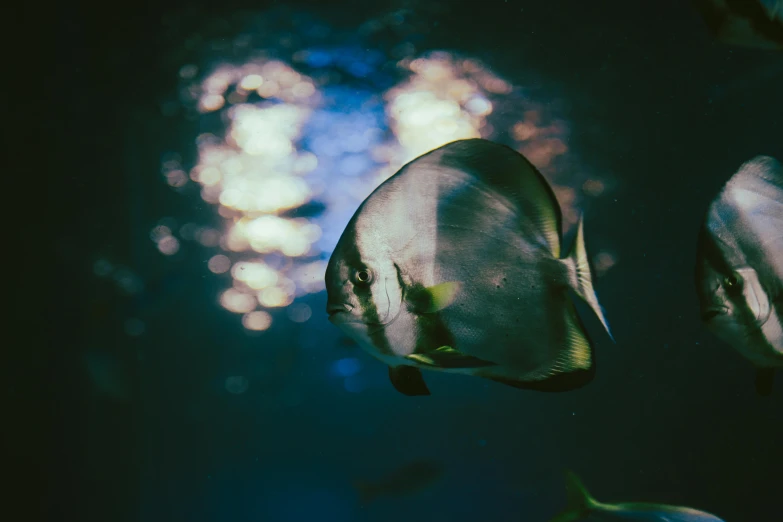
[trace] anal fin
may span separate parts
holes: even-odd
[[[569,298],[565,304],[566,309],[564,318],[565,328],[563,343],[558,356],[550,366],[541,371],[526,375],[517,380],[513,379],[499,378],[488,375],[478,375],[485,378],[520,389],[526,389],[544,392],[564,392],[573,390],[583,387],[593,380],[595,373],[595,362],[591,344],[585,333],[574,306]]]
[[[440,368],[449,368],[453,369],[460,368],[476,368],[490,366],[494,366],[495,363],[483,360],[479,358],[465,354],[449,346],[442,346],[434,350],[424,353],[412,353],[406,357],[419,363]]]
[[[402,365],[403,366],[389,367],[389,377],[392,384],[396,390],[405,395],[410,396],[426,396],[431,394],[424,380],[420,370],[414,367]]]
[[[537,381],[519,381],[508,379],[485,376],[483,377],[496,382],[520,389],[552,393],[560,393],[575,390],[588,384],[593,380],[594,371],[580,370],[569,373],[557,375]]]

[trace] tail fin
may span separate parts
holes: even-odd
[[[583,219],[581,216],[578,225],[577,233],[571,253],[568,255],[568,259],[573,263],[575,275],[575,280],[574,289],[577,293],[591,308],[598,317],[612,341],[614,342],[614,338],[611,332],[607,321],[598,300],[593,287],[593,279],[589,261],[584,242]]]
[[[550,522],[576,522],[583,519],[588,516],[589,512],[599,504],[590,494],[575,473],[571,471],[566,471],[567,506],[565,510],[554,517]]]

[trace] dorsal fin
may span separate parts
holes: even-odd
[[[732,177],[729,183],[742,184],[745,179],[758,178],[779,187],[783,189],[783,165],[773,157],[769,156],[759,155],[743,163]]]
[[[520,206],[526,218],[531,220],[547,242],[554,257],[559,258],[561,247],[562,214],[555,195],[545,178],[523,155],[507,146],[482,139],[467,139],[451,142],[432,152],[433,159],[448,167],[468,172],[487,185],[510,199]]]

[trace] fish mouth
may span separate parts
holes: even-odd
[[[332,303],[328,303],[326,308],[327,314],[331,317],[337,314],[342,313],[348,313],[354,308],[348,304]]]
[[[348,323],[362,323],[361,318],[356,317],[353,313],[354,306],[346,304],[329,303],[327,307],[328,320],[333,324],[339,326]]]
[[[716,317],[727,314],[728,312],[728,308],[724,306],[715,306],[717,307],[712,307],[706,310],[701,316],[702,321],[706,322],[710,322],[712,320]]]

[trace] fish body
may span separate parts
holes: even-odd
[[[691,508],[651,503],[619,503],[613,504],[597,502],[590,494],[576,475],[571,472],[566,472],[566,480],[568,499],[568,507],[562,512],[554,517],[550,522],[724,522],[723,520],[709,513]]]
[[[696,280],[702,320],[713,333],[740,353],[758,368],[756,383],[757,391],[764,396],[770,394],[775,370],[783,368],[783,166],[772,157],[758,156],[743,164],[727,183],[709,207],[700,235],[696,269]]]
[[[693,4],[697,8],[713,36],[720,41],[731,45],[770,50],[783,50],[783,0],[692,0]]]
[[[559,205],[544,178],[522,155],[508,147],[480,139],[454,141],[414,159],[378,187],[360,206],[345,229],[329,261],[325,275],[330,319],[369,353],[389,366],[392,385],[406,395],[429,395],[419,370],[424,369],[479,376],[521,388],[562,391],[582,386],[593,377],[592,348],[568,294],[572,291],[586,301],[609,330],[595,295],[580,223],[571,255],[560,258],[561,220]]]

